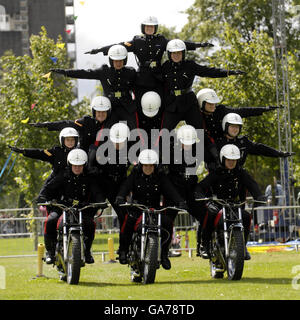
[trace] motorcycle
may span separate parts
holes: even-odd
[[[161,262],[161,232],[162,228],[161,223],[161,212],[167,209],[182,211],[181,209],[174,207],[166,207],[159,209],[150,208],[142,204],[131,203],[121,204],[122,207],[135,207],[142,211],[141,229],[134,232],[132,238],[129,248],[128,257],[128,264],[131,268],[131,282],[142,282],[145,284],[155,283],[156,271],[160,266]]]
[[[210,244],[210,270],[212,278],[223,278],[225,272],[227,272],[228,280],[240,280],[242,276],[244,267],[245,248],[244,229],[242,222],[242,211],[241,207],[246,203],[230,203],[224,200],[213,198],[195,199],[198,201],[202,201],[207,200],[212,201],[221,206],[222,208],[219,213],[222,214],[223,220],[222,226],[217,225],[212,235],[212,238]]]
[[[54,202],[48,202],[46,203],[40,203],[41,206],[50,206],[59,208],[63,211],[62,216],[62,230],[57,230],[57,242],[55,254],[55,260],[54,264],[57,268],[61,280],[65,281],[69,284],[78,284],[79,282],[81,267],[85,267],[85,257],[84,236],[82,226],[82,212],[89,208],[106,208],[107,206],[106,202],[100,203],[94,203],[87,205],[82,208],[78,208],[75,206],[70,207]]]

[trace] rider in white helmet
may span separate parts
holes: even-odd
[[[211,88],[204,88],[199,90],[197,94],[198,105],[202,115],[205,126],[204,126],[207,133],[212,139],[217,139],[223,135],[222,125],[222,121],[225,115],[229,113],[235,113],[239,114],[242,118],[261,115],[265,112],[268,112],[278,108],[273,106],[261,107],[244,107],[236,108],[227,106],[223,104],[220,104],[221,100],[215,91]]]
[[[50,201],[54,199],[59,203],[63,203],[68,206],[76,206],[81,207],[90,202],[95,203],[106,202],[97,180],[94,176],[89,175],[87,171],[87,166],[88,157],[86,152],[81,149],[77,148],[70,151],[67,158],[68,169],[55,176],[49,183],[41,189],[37,202],[42,203]],[[47,252],[46,255],[46,263],[50,264],[54,263],[55,257],[55,253],[57,228],[57,224],[62,212],[56,208],[49,208],[49,212],[45,223],[45,228],[44,239]],[[83,227],[85,250],[85,263],[93,263],[94,260],[91,254],[91,248],[95,233],[94,218],[95,210],[91,209],[90,211],[86,210],[83,215]],[[62,224],[58,227],[62,229]]]
[[[218,150],[221,150],[222,147],[228,143],[236,145],[242,152],[240,161],[240,165],[244,165],[248,154],[252,155],[278,158],[283,157],[288,157],[294,154],[291,152],[286,152],[280,151],[274,148],[267,145],[261,143],[257,143],[251,140],[246,136],[240,135],[243,125],[243,121],[240,115],[236,113],[228,113],[223,117],[222,124],[223,136],[215,140],[216,145]]]
[[[71,127],[67,127],[60,131],[59,140],[60,146],[54,146],[51,148],[43,149],[29,148],[25,148],[27,149],[9,146],[12,151],[23,154],[26,157],[50,163],[52,166],[52,172],[45,182],[46,184],[56,175],[67,167],[67,156],[70,151],[75,148],[78,147],[79,135],[78,131]]]
[[[240,167],[239,163],[241,156],[240,148],[233,144],[225,144],[220,151],[220,161],[222,165],[222,169],[220,169],[216,172],[210,172],[203,180],[199,182],[195,190],[195,198],[201,199],[207,197],[215,196],[219,199],[223,199],[232,202],[241,202],[245,200],[243,193],[244,189],[247,189],[254,199],[260,201],[264,198],[259,186],[251,179],[246,171]],[[212,201],[208,201],[206,209],[202,211],[202,219],[201,223],[202,227],[202,244],[201,253],[202,257],[207,259],[210,256],[209,245],[214,224],[221,223],[221,219],[220,206]],[[244,229],[245,249],[249,234],[251,218],[249,213],[242,209],[242,217]],[[245,260],[249,260],[251,258],[246,248],[245,251]]]
[[[138,72],[135,91],[135,96],[138,103],[137,107],[139,108],[141,98],[146,91],[156,91],[162,98],[164,91],[161,74],[161,61],[169,39],[158,33],[159,22],[156,16],[150,15],[141,20],[140,28],[141,28],[142,35],[135,35],[132,40],[119,43],[119,44],[125,46],[128,52],[134,53],[137,63],[139,67]],[[194,50],[200,47],[210,47],[214,45],[207,42],[202,43],[196,42],[184,41],[188,50]],[[99,49],[94,49],[86,53],[96,54],[96,53],[101,52],[105,55],[107,55],[109,50],[112,45],[108,45]],[[164,102],[161,106],[164,107]]]
[[[116,123],[110,128],[108,136],[108,140],[106,143],[100,144],[98,148],[94,150],[90,149],[89,156],[89,171],[93,173],[105,187],[103,190],[105,196],[113,207],[118,217],[119,227],[123,222],[123,217],[121,214],[120,208],[114,204],[116,196],[120,186],[127,177],[127,172],[130,166],[128,158],[128,140],[130,136],[130,131],[128,126],[124,123]]]
[[[107,52],[109,59],[109,67],[106,63],[96,69],[90,69],[86,70],[82,69],[75,70],[51,69],[51,71],[68,77],[80,79],[90,79],[99,80],[103,88],[104,95],[110,99],[112,108],[111,112],[117,121],[127,121],[128,126],[133,130],[136,126],[135,112],[136,110],[136,103],[133,97],[133,92],[135,88],[137,74],[135,68],[126,66],[128,53],[125,46],[117,44],[110,47]]]
[[[31,124],[32,126],[37,127],[43,127],[48,128],[49,131],[55,131],[60,130],[66,127],[73,127],[79,132],[80,147],[87,152],[92,144],[99,145],[101,136],[101,131],[105,128],[109,128],[117,121],[116,117],[112,115],[111,108],[111,104],[110,99],[104,96],[95,96],[92,100],[90,105],[91,111],[92,116],[86,115],[81,118],[74,120],[62,120],[51,122],[43,122]]]
[[[187,124],[194,126],[197,129],[203,129],[203,123],[202,116],[198,107],[198,102],[195,94],[192,89],[193,82],[196,76],[215,78],[222,78],[231,75],[237,75],[245,73],[238,70],[228,70],[204,66],[197,63],[195,61],[186,59],[186,45],[181,39],[174,39],[169,41],[166,48],[169,58],[162,66],[162,74],[164,83],[166,90],[165,107],[164,128],[171,130],[175,128],[179,121],[185,120]]]
[[[158,139],[159,131],[162,126],[162,101],[161,97],[157,92],[153,91],[149,91],[144,93],[141,99],[141,111],[137,111],[137,127],[139,130],[140,137],[143,147],[148,142],[148,146],[155,145]],[[153,130],[156,130],[157,134],[154,136]],[[151,139],[151,134],[153,133],[153,142]]]
[[[184,201],[178,193],[168,178],[158,170],[158,155],[155,150],[146,149],[140,152],[138,159],[138,165],[133,169],[131,173],[121,186],[118,194],[116,198],[116,204],[118,205],[124,203],[127,196],[131,193],[132,195],[132,201],[156,208],[160,207],[160,199],[162,195],[171,200],[182,209],[186,209],[186,205]],[[141,214],[141,212],[132,208],[129,212],[124,212],[124,222],[121,227],[120,236],[120,243],[119,260],[121,264],[127,264],[127,254],[130,242],[132,237],[133,229],[137,222]],[[167,214],[162,216],[162,241],[161,262],[164,269],[171,269],[171,264],[168,258],[168,250],[171,239],[171,235],[164,231],[168,230],[170,225],[172,231],[172,222]]]

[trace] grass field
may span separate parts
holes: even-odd
[[[109,264],[102,261],[100,255],[95,255],[95,264],[82,267],[80,282],[77,286],[71,286],[59,281],[55,268],[44,263],[43,278],[34,279],[37,269],[36,258],[31,257],[19,258],[0,258],[0,265],[5,271],[5,289],[0,289],[0,300],[153,300],[268,300],[300,300],[300,283],[298,279],[292,286],[293,278],[300,277],[300,252],[292,252],[252,253],[252,259],[246,262],[242,281],[229,281],[225,279],[214,279],[210,278],[208,261],[195,257],[189,258],[185,251],[182,257],[171,258],[172,269],[168,271],[161,268],[157,271],[156,282],[150,285],[136,284],[130,282],[129,275],[129,268],[118,263]]]

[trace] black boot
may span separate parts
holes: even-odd
[[[85,261],[87,264],[91,264],[94,263],[94,259],[91,253],[91,250],[93,239],[86,239],[84,243],[85,245]]]
[[[127,251],[123,250],[120,249],[119,254],[119,260],[120,264],[128,264],[127,253]]]
[[[46,256],[45,260],[46,264],[54,264],[55,262],[55,256],[56,240],[56,236],[55,238],[48,235],[44,235],[44,239],[46,251]]]
[[[245,249],[245,253],[244,260],[250,260],[251,258],[251,256],[247,248],[247,243],[250,231],[249,230],[245,228],[244,231],[244,235]]]
[[[201,244],[200,245],[200,254],[203,259],[209,259],[210,257],[210,241],[206,239],[203,239]]]
[[[167,270],[171,269],[171,263],[169,258],[168,257],[168,251],[162,251],[161,256],[161,264],[164,269]]]

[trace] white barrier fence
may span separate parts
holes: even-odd
[[[32,217],[22,216],[33,212],[33,208],[23,208],[21,209],[0,209],[0,258],[7,257],[36,256],[38,243],[43,242],[45,216],[30,216]],[[255,208],[253,216],[249,241],[267,242],[278,241],[283,242],[300,238],[300,206],[292,206],[286,207],[280,206],[272,207],[268,206]],[[106,209],[104,213],[100,217],[96,219],[96,235],[93,247],[93,253],[100,253],[107,252],[107,238],[112,237],[117,248],[119,233],[119,229],[117,216],[110,209]],[[174,223],[175,231],[180,230],[184,231],[197,229],[197,224],[190,214],[179,213]],[[181,246],[185,247],[184,239]],[[41,214],[38,210],[36,215]]]

